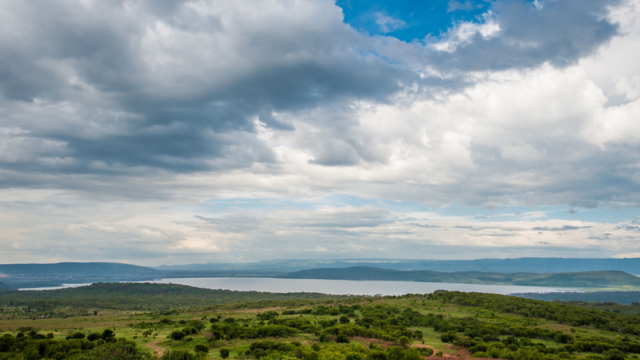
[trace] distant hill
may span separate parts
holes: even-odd
[[[2,282],[0,282],[0,292],[4,291],[8,291],[10,289]]]
[[[73,262],[64,262],[66,263],[44,264],[16,264],[0,265],[0,274],[5,285],[10,288],[23,288],[43,286],[56,286],[65,283],[90,283],[102,281],[135,281],[152,280],[163,276],[163,272],[151,268],[133,265],[118,263],[94,262],[87,263]]]
[[[162,266],[155,267],[155,269],[166,271],[210,271],[242,274],[246,272],[283,273],[309,269],[324,268],[344,268],[358,266],[365,266],[398,270],[428,270],[446,272],[459,272],[474,271],[512,273],[522,272],[531,273],[556,273],[607,270],[614,270],[623,271],[631,274],[640,275],[640,258],[616,259],[552,258],[515,258],[511,259],[446,260],[385,259],[349,259],[315,260],[306,259],[292,260],[273,260],[249,263],[216,263]]]
[[[345,297],[313,293],[274,293],[250,291],[246,292],[225,290],[213,290],[173,284],[139,283],[97,283],[90,285],[56,290],[40,291],[10,291],[0,292],[0,305],[12,302],[16,305],[27,305],[31,307],[42,306],[44,300],[48,308],[62,307],[112,309],[154,310],[223,304],[241,302],[256,302],[265,301],[340,298]]]
[[[279,277],[285,278],[304,279],[364,280],[411,281],[483,284],[524,285],[551,286],[569,286],[592,287],[617,286],[640,286],[640,278],[620,271],[596,271],[572,273],[558,273],[544,274],[522,273],[474,272],[454,272],[450,273],[425,270],[409,271],[403,271],[377,268],[373,267],[352,267],[340,269],[312,269],[293,272]]]

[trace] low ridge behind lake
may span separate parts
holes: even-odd
[[[551,273],[547,274],[521,273],[475,272],[441,272],[425,270],[407,271],[394,270],[371,267],[348,267],[350,268],[312,269],[292,272],[280,277],[284,278],[297,279],[361,280],[411,281],[480,284],[520,285],[559,286],[597,287],[612,286],[640,286],[640,279],[636,276],[620,271],[592,271],[568,273]]]

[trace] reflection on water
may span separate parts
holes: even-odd
[[[53,287],[49,287],[29,288],[25,288],[17,289],[22,291],[31,290],[54,290],[66,288],[70,288],[91,285],[91,283],[85,283],[81,284],[64,284],[61,286]]]

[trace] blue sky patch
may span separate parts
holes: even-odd
[[[409,42],[416,40],[422,40],[427,36],[437,36],[447,31],[453,24],[461,22],[479,21],[481,15],[489,9],[491,2],[483,0],[439,0],[431,1],[409,0],[381,1],[349,0],[339,0],[335,3],[342,8],[344,13],[344,21],[357,30],[372,35],[392,36],[404,41]]]

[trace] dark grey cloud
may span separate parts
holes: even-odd
[[[532,68],[547,62],[561,67],[573,64],[581,58],[591,54],[617,34],[620,27],[603,16],[608,13],[610,7],[619,4],[620,0],[586,0],[540,1],[538,8],[531,1],[507,0],[493,2],[491,9],[495,15],[493,20],[500,29],[493,35],[485,36],[479,31],[461,38],[454,30],[448,34],[452,42],[457,43],[454,51],[426,52],[425,57],[439,69],[471,71],[500,70],[516,68]]]
[[[344,106],[356,101],[391,102],[394,95],[409,89],[458,89],[472,84],[460,77],[423,77],[416,71],[413,63],[417,46],[394,41],[380,41],[357,33],[341,22],[340,13],[332,3],[313,4],[319,13],[315,19],[301,10],[299,16],[318,23],[307,26],[296,18],[296,8],[292,9],[292,15],[273,18],[244,19],[241,12],[227,14],[198,12],[186,1],[122,1],[90,2],[86,7],[69,1],[12,1],[5,3],[3,11],[11,14],[13,21],[5,25],[0,41],[0,92],[8,108],[11,103],[74,105],[79,110],[74,114],[64,114],[78,117],[78,127],[53,129],[42,124],[56,120],[42,113],[37,121],[24,122],[19,113],[2,125],[23,127],[29,132],[22,137],[62,142],[73,163],[46,167],[34,162],[14,162],[6,167],[19,172],[116,173],[139,167],[165,170],[178,173],[243,168],[255,163],[274,163],[276,158],[270,148],[255,138],[255,118],[276,131],[296,131],[291,125],[277,120],[273,113],[306,111],[317,107]],[[591,53],[617,33],[617,26],[602,17],[614,1],[573,1],[545,2],[542,9],[532,8],[529,2],[502,1],[492,4],[501,30],[498,35],[486,39],[479,35],[458,45],[453,53],[427,50],[422,60],[441,71],[499,69],[533,67],[548,62],[563,66]],[[322,139],[312,150],[315,156],[309,163],[327,166],[353,166],[365,161],[386,161],[370,151],[362,139]],[[192,44],[186,47],[169,39],[154,42],[152,38],[163,34],[153,22],[162,22],[166,30]],[[82,127],[110,127],[98,136],[86,136]],[[95,161],[105,165],[98,170]]]

